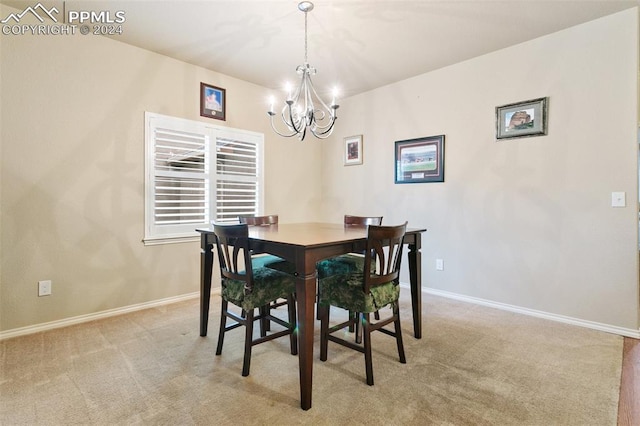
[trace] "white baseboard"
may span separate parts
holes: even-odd
[[[467,296],[431,288],[423,288],[422,292],[469,303],[476,304],[521,314],[588,328],[633,338],[640,339],[640,330],[629,329],[555,314],[530,309],[474,297]],[[74,317],[0,332],[0,340],[26,335],[96,320],[187,300],[200,297],[200,291],[187,294],[128,306]],[[219,294],[220,289],[212,289],[212,294]],[[409,285],[402,283],[401,287],[409,289]]]
[[[142,310],[174,303],[200,297],[200,291],[191,293],[127,306],[79,316],[29,326],[8,330],[0,333],[0,340],[41,332],[49,330],[92,321]],[[212,289],[212,294],[220,293],[219,289]]]
[[[559,322],[588,328],[628,337],[640,339],[640,330],[629,329],[591,321],[555,314],[545,312],[502,303],[458,294],[431,288],[424,288],[421,290],[425,293],[466,302],[512,312],[520,314],[527,315]]]

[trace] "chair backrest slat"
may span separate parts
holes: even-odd
[[[358,226],[362,227],[370,225],[381,225],[383,216],[362,216],[344,215],[344,226]]]
[[[399,283],[399,275],[401,263],[403,247],[403,242],[406,231],[407,221],[403,225],[395,226],[383,226],[369,225],[368,228],[364,267],[364,290],[367,294],[372,287],[391,282]]]
[[[263,226],[278,225],[278,215],[269,215],[261,216],[247,215],[243,215],[238,217],[241,224],[246,224],[252,226]]]
[[[250,250],[249,251],[248,224],[240,224],[238,225],[214,225],[214,233],[220,268],[221,275],[223,279],[231,279],[245,282],[245,291],[251,292],[253,284],[253,275]]]

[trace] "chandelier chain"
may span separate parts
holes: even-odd
[[[308,58],[307,54],[308,50],[308,41],[307,24],[308,12],[305,11],[305,33],[304,58],[305,64],[309,63],[308,62]]]

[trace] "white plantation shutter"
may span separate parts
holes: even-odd
[[[220,138],[216,140],[216,222],[236,222],[239,215],[250,214],[257,214],[259,207],[259,168],[258,164],[259,154],[259,147],[256,143]]]
[[[154,226],[187,224],[188,225],[205,223],[208,216],[208,201],[209,185],[208,162],[209,156],[204,156],[207,144],[207,136],[203,135],[174,131],[156,127],[154,136],[156,141],[154,156],[155,175],[154,196]]]
[[[196,228],[209,227],[211,221],[222,222],[236,222],[239,214],[259,214],[262,208],[262,177],[263,135],[256,133],[205,124],[200,122],[175,118],[146,112],[145,118],[146,130],[146,163],[145,244],[190,240],[197,236]]]

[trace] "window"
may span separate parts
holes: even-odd
[[[195,229],[199,227],[208,227],[211,221],[222,222],[236,222],[239,214],[258,214],[262,211],[263,197],[263,134],[206,124],[201,122],[176,118],[147,112],[145,116],[146,149],[145,208],[145,244],[191,240],[198,235]]]

